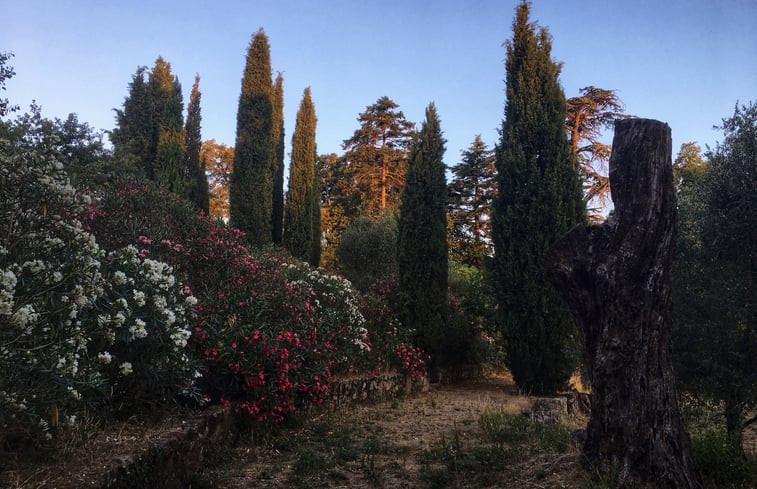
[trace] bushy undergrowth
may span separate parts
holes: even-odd
[[[246,247],[243,233],[194,213],[190,206],[143,182],[129,181],[107,192],[88,214],[86,224],[99,239],[114,248],[135,242],[143,256],[156,257],[173,265],[198,298],[198,319],[191,344],[204,361],[204,391],[214,400],[234,405],[260,421],[278,422],[296,409],[309,405],[319,405],[327,398],[329,381],[334,373],[358,370],[369,371],[395,367],[414,376],[424,375],[422,352],[407,344],[401,336],[384,337],[381,343],[373,341],[386,326],[382,317],[374,314],[374,308],[381,308],[381,297],[367,298],[353,289],[350,283],[341,277],[329,275],[276,250],[253,250]]]
[[[191,205],[143,180],[125,179],[82,192],[69,185],[63,154],[40,142],[33,127],[22,127],[13,141],[0,141],[0,371],[0,442],[23,437],[43,442],[86,411],[137,413],[163,411],[177,401],[203,402],[201,397],[233,406],[260,422],[279,422],[296,409],[324,403],[333,373],[396,369],[414,376],[425,375],[424,355],[397,332],[396,324],[374,313],[383,308],[381,295],[358,294],[347,280],[312,268],[277,250],[249,250],[242,233],[195,212]],[[392,324],[392,334],[386,334],[387,324]]]
[[[0,309],[0,427],[0,438],[6,443],[23,436],[38,440],[51,439],[55,430],[73,422],[85,410],[118,400],[128,411],[144,404],[154,406],[193,393],[197,372],[194,360],[185,353],[184,345],[189,337],[192,299],[166,263],[142,258],[134,248],[106,254],[76,216],[91,202],[89,196],[78,193],[69,183],[62,164],[53,153],[34,146],[33,141],[21,138],[13,142],[0,140]]]

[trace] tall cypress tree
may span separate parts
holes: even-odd
[[[313,266],[317,267],[320,263],[321,251],[321,237],[322,233],[321,218],[321,183],[317,152],[314,156],[315,165],[313,175],[313,182],[310,191],[309,208],[311,219],[311,250],[309,259],[309,263]]]
[[[187,117],[185,131],[184,173],[187,181],[186,197],[195,204],[198,209],[208,214],[209,210],[209,195],[207,178],[205,172],[205,162],[199,158],[202,144],[201,133],[201,111],[200,107],[201,93],[199,89],[200,76],[196,75],[187,109]]]
[[[237,115],[237,129],[233,169],[230,180],[230,209],[232,225],[247,233],[248,240],[254,245],[266,245],[272,242],[272,228],[271,224],[273,185],[272,163],[273,93],[269,41],[261,28],[254,36],[248,48]]]
[[[431,103],[426,110],[426,119],[410,150],[400,211],[398,248],[400,290],[403,303],[402,318],[405,326],[415,329],[419,345],[432,354],[432,368],[438,367],[441,361],[439,357],[446,316],[448,277],[448,262],[446,232],[446,215],[447,189],[443,159],[445,141],[442,135],[435,105]]]
[[[184,168],[183,158],[185,150],[183,128],[183,99],[181,86],[177,78],[171,73],[171,65],[159,56],[156,61],[148,79],[153,111],[152,137],[150,153],[152,157],[152,176],[157,183],[172,192],[183,194],[185,189]]]
[[[116,109],[116,127],[111,131],[110,138],[114,147],[114,152],[117,157],[132,162],[137,168],[142,168],[148,178],[153,178],[152,167],[154,156],[150,154],[153,131],[153,100],[145,76],[148,67],[138,67],[129,86],[129,94],[124,100],[122,109]]]
[[[506,348],[508,365],[520,389],[536,393],[552,392],[564,385],[579,361],[577,331],[571,316],[553,288],[545,281],[544,252],[562,234],[586,218],[575,161],[565,133],[566,101],[558,80],[561,65],[551,60],[551,38],[546,29],[529,22],[529,3],[524,1],[517,6],[512,40],[507,42],[505,119],[501,131],[501,139],[496,151],[499,193],[494,203],[493,220],[495,290],[498,298],[500,321]]]
[[[310,88],[304,90],[303,97],[297,115],[295,128],[292,140],[292,149],[289,180],[289,185],[285,207],[283,243],[293,256],[306,260],[311,259],[313,233],[312,204],[312,197],[316,157],[315,135],[316,125],[316,118],[314,106],[312,102]]]
[[[280,71],[276,78],[273,90],[274,95],[273,100],[273,113],[274,117],[273,128],[273,142],[274,146],[273,157],[273,179],[272,212],[272,233],[273,243],[278,245],[282,244],[284,201],[283,185],[284,181],[284,154],[285,150],[283,108],[284,103],[283,86],[283,77]]]

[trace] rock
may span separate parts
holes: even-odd
[[[568,405],[566,397],[558,397],[556,398],[538,398],[533,400],[530,407],[529,415],[532,421],[544,423],[560,423],[568,413]]]

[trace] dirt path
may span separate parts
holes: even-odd
[[[462,488],[579,488],[588,480],[585,471],[580,467],[578,450],[563,444],[560,450],[524,444],[494,442],[485,434],[480,422],[482,412],[518,413],[529,404],[528,398],[519,395],[510,381],[504,378],[490,378],[481,381],[432,388],[429,392],[410,398],[323,414],[309,420],[301,427],[288,429],[255,446],[241,446],[226,454],[219,454],[219,459],[235,461],[203,476],[193,487],[260,488],[310,487],[339,488],[379,487],[392,488],[457,487]],[[564,441],[567,428],[560,433]]]

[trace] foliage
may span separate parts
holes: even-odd
[[[12,140],[24,140],[37,149],[43,149],[61,163],[72,182],[78,188],[96,188],[115,178],[138,173],[137,168],[113,156],[103,145],[103,133],[95,130],[85,122],[80,123],[76,114],[69,114],[65,120],[57,118],[51,120],[43,117],[39,106],[32,104],[28,112],[20,115],[13,121],[4,126],[5,137]]]
[[[383,96],[358,116],[360,128],[356,130],[351,138],[344,141],[345,158],[356,189],[359,208],[366,213],[377,216],[398,206],[405,179],[405,161],[412,134],[413,124],[406,120],[402,111],[397,111],[398,105],[388,97]]]
[[[185,136],[183,131],[172,128],[162,128],[159,135],[157,151],[154,164],[154,171],[155,181],[165,189],[178,195],[185,195],[188,182],[185,178],[184,172]]]
[[[317,267],[320,263],[322,247],[321,201],[320,180],[318,173],[318,167],[317,156],[314,152],[314,166],[313,177],[309,191],[308,200],[308,211],[310,216],[311,230],[312,235],[310,251],[308,261],[312,266]]]
[[[439,367],[443,361],[441,344],[447,320],[448,259],[446,236],[446,213],[447,191],[443,158],[445,142],[443,138],[435,105],[431,103],[426,110],[426,118],[411,147],[402,199],[398,229],[398,246],[399,283],[402,303],[401,316],[404,326],[415,330],[419,346],[430,352],[434,366]]]
[[[757,461],[751,460],[744,457],[742,451],[734,449],[725,430],[713,426],[691,433],[692,449],[692,456],[706,488],[731,488],[735,489],[740,488],[754,487],[757,482]]]
[[[285,222],[283,238],[284,245],[291,254],[299,259],[306,260],[311,258],[312,241],[320,238],[314,234],[312,214],[313,210],[313,185],[316,167],[316,150],[315,146],[316,116],[310,93],[310,88],[306,88],[298,111],[295,129],[292,140],[292,152],[290,168],[289,185],[285,207]]]
[[[723,120],[724,141],[707,154],[706,170],[702,172],[700,162],[693,158],[694,166],[679,169],[679,206],[681,222],[673,292],[675,363],[678,377],[685,388],[705,398],[723,402],[727,435],[732,448],[740,452],[745,414],[757,407],[757,340],[754,280],[757,257],[756,231],[757,185],[755,166],[757,159],[757,104],[751,103],[746,106],[737,106],[733,116]]]
[[[703,159],[700,146],[695,142],[686,142],[681,145],[679,152],[673,163],[673,167],[674,181],[680,194],[686,191],[685,187],[691,185],[707,171],[707,162]]]
[[[120,159],[144,169],[144,173],[148,178],[156,180],[170,190],[181,192],[185,186],[182,162],[184,147],[184,137],[182,133],[183,119],[183,103],[181,87],[177,77],[171,73],[171,65],[159,56],[150,72],[146,72],[146,67],[139,67],[133,76],[129,88],[129,94],[125,99],[122,110],[117,109],[116,126],[111,134],[115,154]]]
[[[206,174],[205,160],[200,158],[202,144],[201,131],[201,109],[200,105],[201,95],[199,88],[200,76],[196,75],[190,96],[190,100],[187,109],[188,114],[185,129],[185,151],[183,156],[184,166],[184,173],[186,181],[185,197],[196,205],[198,210],[209,213],[209,192]]]
[[[93,237],[75,216],[92,201],[88,194],[78,194],[70,184],[57,153],[32,133],[18,129],[21,139],[0,141],[0,265],[0,367],[5,374],[0,379],[0,437],[31,436],[35,439],[51,439],[54,431],[71,424],[87,409],[117,401],[126,411],[139,412],[140,408],[164,404],[182,396],[192,395],[197,370],[184,348],[189,334],[193,300],[165,263],[141,258],[133,248],[106,256]]]
[[[560,65],[551,59],[551,39],[547,31],[529,22],[529,3],[520,2],[513,26],[513,39],[507,42],[505,119],[496,153],[499,192],[493,207],[493,234],[496,253],[492,270],[508,364],[517,385],[526,392],[543,393],[554,392],[566,383],[577,364],[577,331],[572,318],[556,292],[545,279],[544,256],[548,246],[568,230],[583,220],[585,212],[575,162],[564,129],[566,113],[565,97],[558,81]]]
[[[386,214],[378,220],[364,216],[359,217],[349,223],[342,235],[336,253],[338,261],[338,268],[358,289],[362,290],[375,281],[386,279],[391,276],[397,276],[398,272],[397,250],[398,226],[397,218],[391,214]]]
[[[13,67],[8,64],[10,58],[14,56],[13,52],[0,52],[0,90],[5,91],[6,89],[5,84],[6,80],[12,78],[15,74]],[[0,118],[18,109],[18,107],[10,104],[9,100],[6,98],[0,98]]]
[[[273,158],[273,183],[272,206],[272,237],[273,243],[278,245],[282,244],[283,230],[284,206],[284,196],[283,189],[285,168],[284,157],[285,150],[283,108],[284,104],[283,83],[283,75],[279,72],[274,83],[273,92],[273,131],[272,140],[274,145]]]
[[[192,344],[204,360],[203,389],[214,400],[231,404],[260,421],[278,422],[299,407],[321,404],[328,394],[328,384],[333,373],[357,368],[375,370],[382,350],[381,362],[388,357],[386,350],[372,348],[370,326],[361,310],[362,299],[344,279],[313,269],[287,255],[252,251],[243,244],[243,234],[238,230],[221,226],[206,216],[196,215],[190,205],[147,184],[137,182],[120,186],[106,193],[87,223],[102,241],[116,247],[135,242],[142,254],[169,262],[186,281],[198,298],[198,322]],[[399,338],[387,346],[393,350],[403,341]],[[407,371],[412,374],[413,361]]]
[[[570,144],[577,159],[584,192],[584,198],[587,203],[596,202],[597,206],[590,209],[592,219],[596,221],[605,220],[601,213],[606,206],[606,200],[610,190],[609,177],[605,174],[611,151],[611,146],[601,142],[601,129],[612,128],[616,120],[626,117],[623,113],[623,106],[615,91],[591,86],[580,88],[581,95],[567,99],[567,116],[565,126]]]
[[[142,170],[148,178],[153,178],[152,161],[155,155],[151,153],[151,144],[154,130],[153,123],[153,100],[145,76],[148,67],[141,66],[137,68],[128,87],[130,92],[125,98],[121,109],[116,109],[116,126],[110,133],[110,138],[113,144],[115,156]]]
[[[256,246],[272,243],[272,200],[273,190],[272,153],[274,148],[273,135],[273,89],[270,60],[270,49],[267,36],[261,28],[254,36],[248,48],[237,115],[237,127],[234,160],[229,189],[231,222],[236,227],[245,232],[248,240]]]
[[[233,169],[234,149],[212,139],[203,142],[200,154],[200,158],[204,167],[208,175],[209,183],[210,210],[209,214],[213,217],[228,221],[230,216],[229,203],[229,181],[231,173]]]
[[[357,195],[353,192],[351,172],[346,159],[333,153],[318,157],[318,175],[320,188],[321,202],[322,242],[323,240],[322,261],[326,267],[332,265],[336,262],[336,251],[339,245],[341,237],[349,222],[357,216]]]
[[[462,152],[462,161],[451,168],[455,177],[449,186],[449,214],[453,224],[449,238],[450,257],[462,263],[483,267],[485,257],[493,254],[491,239],[491,218],[490,213],[491,203],[496,193],[496,171],[493,152],[489,150],[478,134],[470,147]]]
[[[499,332],[496,325],[496,311],[495,300],[490,285],[483,271],[476,267],[450,262],[448,280],[449,284],[448,297],[448,325],[442,336],[443,357],[447,365],[472,365],[493,364],[499,361]]]

